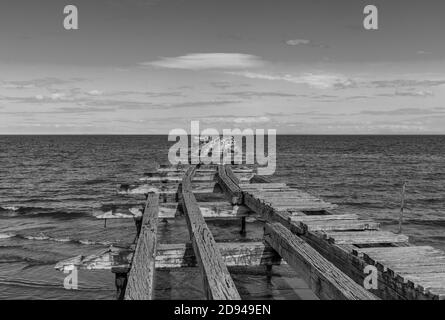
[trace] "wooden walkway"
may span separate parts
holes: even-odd
[[[137,240],[133,246],[122,248],[112,247],[90,256],[80,256],[57,263],[56,268],[60,270],[76,268],[87,269],[108,269],[116,274],[117,295],[119,299],[154,299],[155,270],[188,267],[200,268],[204,291],[207,299],[241,299],[229,271],[231,267],[265,266],[268,271],[274,265],[285,263],[296,270],[319,298],[361,300],[384,299],[445,299],[445,253],[428,246],[414,246],[409,244],[407,236],[380,230],[379,224],[369,219],[362,219],[354,214],[337,215],[329,212],[337,206],[282,183],[270,183],[255,175],[252,169],[239,166],[200,165],[202,166],[161,166],[157,171],[147,173],[135,185],[122,185],[120,192],[132,197],[147,194],[145,207],[139,212],[110,212],[96,217],[100,219],[134,219],[137,227]],[[246,217],[255,217],[264,222],[264,242],[217,243],[205,222],[209,219],[239,219],[241,223],[241,233],[246,233]],[[190,243],[166,244],[157,242],[157,227],[159,219],[173,219],[183,215],[187,221]],[[363,285],[366,275],[364,271],[369,264],[378,269],[378,288],[367,290]]]

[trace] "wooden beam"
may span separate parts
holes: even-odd
[[[159,196],[156,194],[149,194],[147,198],[147,202],[142,220],[142,228],[139,236],[128,279],[125,295],[125,300],[149,300],[153,299],[154,280],[157,239],[158,206]]]
[[[183,210],[185,213],[190,236],[195,254],[203,278],[205,294],[208,299],[223,300],[239,300],[240,296],[218,249],[215,241],[201,213],[191,189],[191,182],[195,168],[190,168],[187,172],[182,182],[182,200]]]
[[[218,168],[217,180],[220,186],[224,192],[230,200],[232,204],[242,204],[243,200],[242,199],[242,194],[241,190],[236,183],[234,183],[232,179],[227,175],[226,171],[226,167],[222,165],[221,164]]]
[[[198,202],[198,205],[204,218],[209,219],[234,219],[249,216],[252,212],[248,207],[241,205],[232,205],[227,202]],[[94,216],[98,219],[134,219],[142,216],[142,210],[134,207],[130,208],[120,209],[116,211],[111,210],[105,213]],[[167,203],[159,203],[159,210],[158,219],[174,219],[183,214],[182,205],[176,202],[171,202]]]
[[[385,243],[407,243],[409,238],[405,235],[401,234],[395,234],[391,232],[377,230],[373,231],[362,231],[328,232],[324,232],[324,236],[327,241],[336,243],[337,244],[362,244]]]
[[[224,165],[224,167],[227,177],[232,180],[234,184],[238,186],[241,182],[240,180],[235,174],[231,168],[231,166],[229,165]]]
[[[177,195],[180,184],[179,182],[155,182],[151,183],[122,184],[120,187],[119,194],[125,194],[133,195],[152,193],[150,192],[169,195]],[[215,181],[196,181],[192,182],[193,188],[195,193],[207,193],[220,192],[219,187]]]
[[[322,299],[351,300],[376,300],[377,298],[371,293],[348,277],[303,240],[294,234],[280,223],[274,223],[272,224],[266,224],[265,231],[265,239],[287,262],[291,266],[300,274],[314,293]]]
[[[272,247],[261,242],[231,242],[227,243],[216,243],[225,264],[229,267],[250,267],[286,264]],[[82,256],[78,256],[60,262],[54,267],[60,271],[72,270],[75,268],[85,270],[112,270],[129,271],[134,251],[134,248],[125,248],[111,247],[86,257]],[[158,244],[157,248],[156,261],[155,266],[157,270],[165,270],[198,266],[194,252],[193,247],[191,243],[183,244]]]
[[[333,243],[324,237],[322,232],[305,231],[298,221],[291,221],[296,217],[287,212],[282,212],[274,210],[274,208],[258,199],[247,191],[244,195],[245,205],[255,212],[262,215],[265,220],[272,222],[280,222],[293,233],[299,236],[320,253],[324,257],[357,283],[362,284],[366,276],[363,270],[368,264],[363,259],[352,254],[353,248],[351,245]],[[435,296],[421,292],[402,282],[388,273],[379,270],[378,277],[378,289],[370,291],[379,297],[386,300],[397,299],[438,299]],[[325,217],[325,215],[317,215],[317,217]],[[404,246],[404,243],[399,244]]]

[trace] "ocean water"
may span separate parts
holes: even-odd
[[[79,271],[79,290],[66,290],[63,286],[64,274],[54,269],[56,262],[81,254],[87,255],[114,244],[127,244],[133,241],[135,230],[133,221],[109,221],[106,226],[94,216],[120,206],[129,206],[139,200],[117,193],[119,184],[135,182],[146,171],[155,169],[157,163],[166,163],[169,144],[166,136],[0,136],[0,299],[113,299],[115,294],[114,278],[110,271]],[[397,230],[402,184],[407,182],[403,231],[413,243],[429,245],[445,250],[445,136],[278,136],[277,141],[277,170],[272,180],[282,181],[337,204],[339,213],[354,213],[380,221],[386,230]],[[234,272],[233,277],[243,298],[278,299],[296,299],[313,298],[312,294],[294,272],[285,266],[274,267],[272,276],[268,277],[260,270]],[[164,299],[197,299],[202,297],[200,276],[196,269],[157,273],[155,298]],[[160,241],[176,243],[187,241],[188,236],[184,219],[177,220],[159,225]],[[216,221],[208,223],[217,241],[240,238],[238,221]],[[248,226],[247,239],[261,239],[261,224],[252,222]]]

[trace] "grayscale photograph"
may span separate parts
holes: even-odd
[[[230,315],[268,317],[283,312],[283,320],[303,300],[445,300],[445,2],[436,0],[53,0],[0,0],[0,300],[109,300],[158,300],[142,305],[162,314],[180,318],[224,318]]]

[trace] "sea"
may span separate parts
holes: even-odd
[[[78,288],[69,290],[63,286],[67,275],[53,267],[59,261],[79,255],[88,255],[109,247],[132,243],[135,235],[134,223],[130,220],[109,220],[106,225],[95,217],[132,201],[118,191],[120,185],[137,181],[145,172],[154,170],[158,164],[166,164],[168,151],[171,145],[166,136],[103,136],[70,135],[66,136],[0,136],[0,299],[115,299],[114,275],[108,270],[94,271],[81,269],[78,274]],[[397,231],[402,197],[402,186],[406,184],[402,230],[414,244],[429,245],[445,251],[445,136],[347,136],[295,135],[277,137],[277,168],[272,180],[286,183],[338,205],[334,213],[354,213],[380,222],[384,230]],[[270,275],[261,270],[235,270],[232,275],[242,297],[246,299],[310,299],[315,297],[295,271],[286,266],[275,266]],[[203,299],[202,282],[197,268],[156,272],[155,299]],[[161,242],[178,243],[189,241],[186,224],[182,217],[173,221],[160,223],[158,232]],[[238,221],[208,221],[217,242],[240,238]],[[262,233],[261,223],[248,220],[246,239],[261,239]]]

